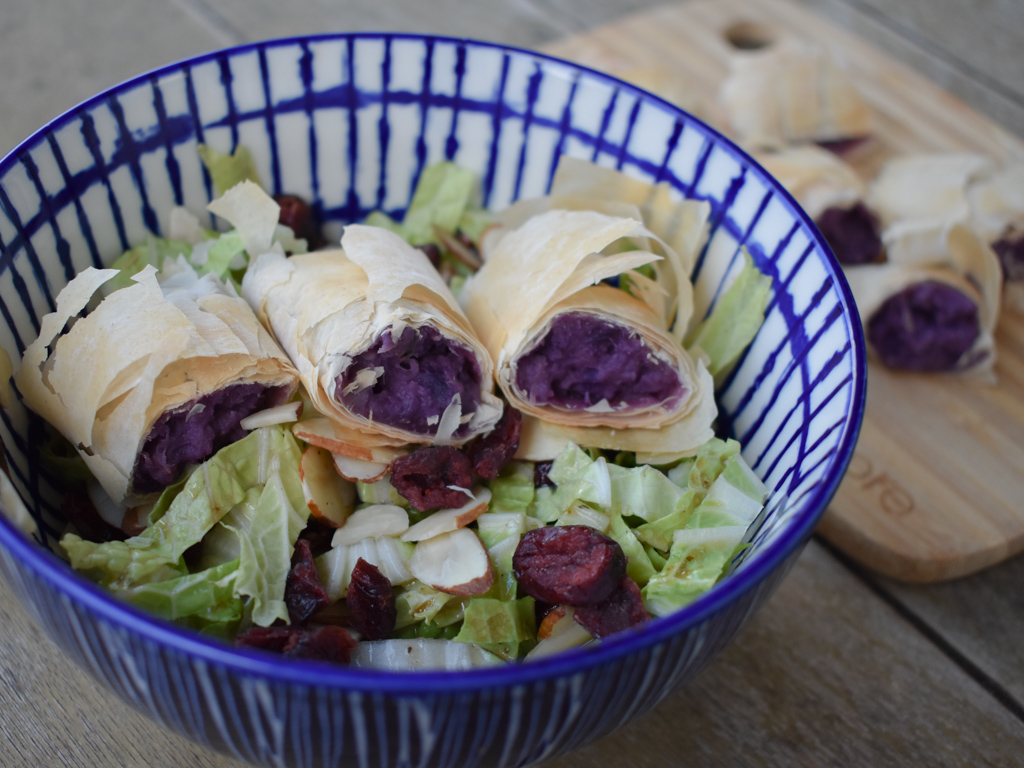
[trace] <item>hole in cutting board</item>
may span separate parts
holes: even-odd
[[[766,24],[744,20],[732,24],[724,30],[723,36],[727,43],[735,49],[748,51],[764,49],[773,45],[777,40],[778,36],[775,30]]]

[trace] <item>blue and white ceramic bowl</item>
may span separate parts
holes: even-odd
[[[646,179],[667,180],[683,195],[707,199],[712,207],[711,239],[695,270],[699,312],[706,310],[738,264],[741,245],[775,281],[765,325],[719,394],[723,423],[743,444],[745,458],[774,490],[764,522],[735,573],[692,606],[587,652],[577,651],[527,665],[458,673],[384,673],[246,655],[144,615],[78,577],[50,550],[61,527],[53,479],[36,457],[41,425],[17,403],[0,414],[0,432],[13,484],[39,527],[31,538],[0,515],[0,569],[36,621],[64,651],[128,702],[182,734],[253,763],[273,766],[523,766],[566,752],[610,732],[648,710],[707,666],[770,596],[807,541],[849,462],[864,408],[865,370],[862,339],[852,300],[840,271],[809,219],[759,166],[715,131],[658,98],[608,76],[530,52],[470,41],[399,34],[358,34],[272,41],[206,55],[144,75],[87,101],[36,133],[0,163],[0,342],[16,362],[67,280],[88,265],[102,265],[164,227],[172,204],[201,212],[214,193],[195,149],[200,141],[226,152],[243,143],[253,152],[266,187],[307,196],[331,222],[350,222],[377,208],[400,215],[424,166],[447,158],[479,174],[484,202],[496,210],[521,197],[545,193],[560,153],[594,160]]]

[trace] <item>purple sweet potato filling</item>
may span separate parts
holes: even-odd
[[[288,397],[288,387],[270,387],[256,382],[228,386],[161,415],[150,431],[136,460],[133,475],[133,491],[139,495],[156,492],[177,481],[187,465],[202,462],[223,447],[244,437],[248,432],[238,424],[243,418],[259,411],[283,403]]]
[[[822,212],[815,223],[828,243],[840,264],[863,264],[878,261],[882,251],[882,244],[877,216],[859,202],[849,208],[831,207]]]
[[[474,354],[464,345],[445,337],[433,326],[423,326],[417,329],[406,327],[397,341],[393,340],[389,327],[366,351],[356,356],[344,373],[337,378],[336,398],[355,414],[374,421],[426,436],[436,434],[438,421],[456,394],[460,394],[462,414],[476,411],[480,403],[482,374]],[[360,388],[346,394],[345,390],[363,369],[383,368],[383,372],[372,386]],[[470,426],[464,423],[455,432],[456,437],[465,435]]]
[[[602,319],[588,313],[570,312],[556,316],[546,334],[530,351],[518,358],[515,379],[516,386],[526,394],[531,403],[573,410],[581,410],[605,400],[616,410],[625,409],[635,410],[675,401],[686,393],[675,368],[655,355],[640,337],[625,326]]]
[[[999,258],[1005,279],[1009,281],[1024,281],[1024,230],[1018,229],[1010,229],[991,245]]]
[[[967,350],[971,348],[980,333],[978,308],[974,301],[953,287],[936,281],[924,281],[909,286],[884,302],[869,320],[867,326],[868,339],[886,366],[917,371],[942,371],[952,369]]]

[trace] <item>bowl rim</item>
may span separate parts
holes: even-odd
[[[666,99],[609,73],[528,48],[472,38],[407,32],[362,31],[323,33],[272,38],[220,48],[165,64],[117,83],[67,109],[40,127],[0,158],[0,178],[23,155],[80,114],[116,94],[131,91],[144,83],[215,59],[273,47],[358,39],[431,41],[504,51],[583,73],[643,96],[678,114],[719,147],[762,176],[826,256],[826,265],[847,314],[853,360],[849,414],[827,475],[800,501],[805,510],[775,541],[744,563],[743,567],[689,605],[667,616],[653,619],[637,631],[628,631],[603,639],[595,648],[572,649],[529,662],[455,671],[394,671],[358,668],[236,648],[154,616],[119,600],[69,568],[68,563],[21,531],[0,508],[0,542],[13,557],[64,595],[121,631],[131,632],[171,653],[225,668],[244,677],[257,677],[273,683],[386,694],[447,694],[480,689],[518,687],[545,679],[567,677],[610,664],[632,653],[647,651],[675,636],[691,631],[756,588],[791,556],[798,554],[838,488],[853,455],[865,412],[867,377],[865,343],[852,293],[842,270],[817,227],[795,200],[754,158],[718,130]]]

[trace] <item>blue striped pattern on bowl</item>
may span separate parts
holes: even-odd
[[[657,98],[602,74],[525,51],[469,41],[409,35],[359,34],[273,41],[211,54],[141,76],[86,102],[37,132],[0,163],[0,344],[17,360],[65,283],[87,265],[102,265],[164,227],[172,204],[201,212],[214,193],[195,149],[200,141],[226,152],[243,143],[252,151],[269,192],[300,194],[313,202],[333,231],[377,208],[400,217],[424,166],[447,158],[479,174],[483,202],[493,208],[546,191],[561,153],[589,159],[649,180],[667,180],[683,195],[705,199],[712,205],[711,237],[694,270],[698,312],[707,312],[740,263],[741,245],[775,282],[766,323],[721,390],[722,425],[743,442],[745,458],[774,490],[765,519],[733,575],[694,605],[632,634],[607,640],[596,652],[574,652],[524,667],[462,673],[379,674],[243,654],[148,618],[74,576],[47,551],[61,531],[55,479],[37,458],[43,428],[20,405],[0,414],[0,434],[12,480],[39,524],[38,542],[29,541],[0,516],[0,568],[35,618],[70,655],[127,700],[178,731],[249,761],[269,765],[524,765],[567,751],[629,722],[704,668],[770,595],[804,545],[847,466],[859,428],[864,398],[863,344],[849,291],[816,231],[791,198],[747,156],[713,130]]]

